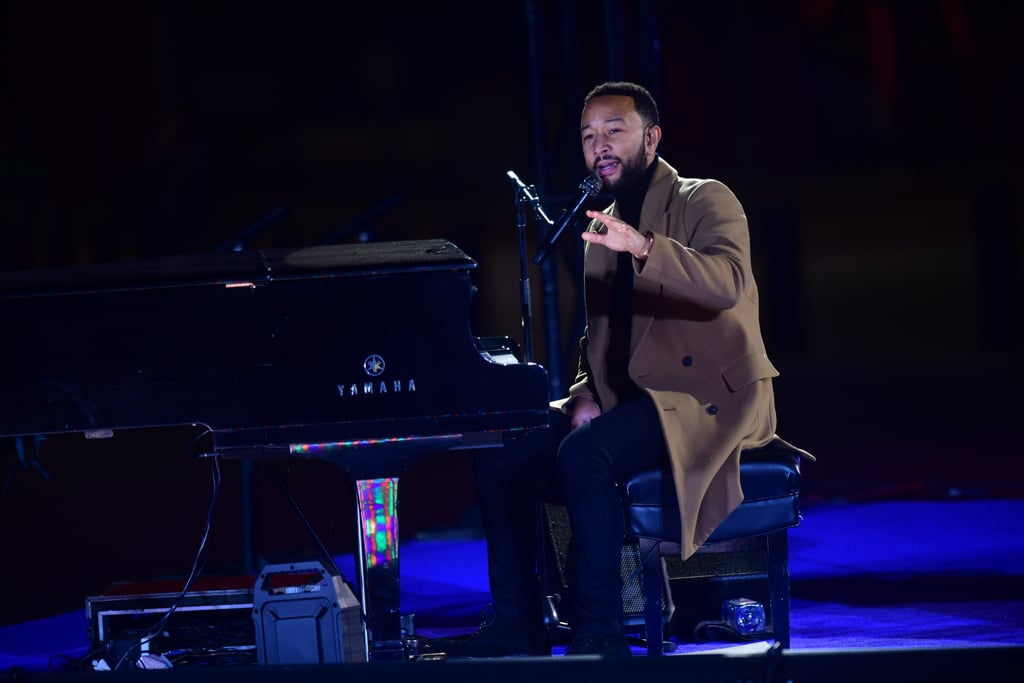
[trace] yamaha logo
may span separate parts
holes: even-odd
[[[378,355],[371,355],[364,360],[363,366],[366,374],[374,377],[379,376],[384,372],[385,366],[384,359]]]
[[[372,353],[363,360],[362,365],[364,373],[370,378],[354,382],[337,384],[338,395],[342,397],[409,392],[414,392],[416,388],[414,379],[385,379],[384,374],[386,367],[386,362],[382,356]]]

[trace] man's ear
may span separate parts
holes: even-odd
[[[662,135],[662,131],[659,125],[655,124],[651,124],[647,129],[645,142],[647,146],[655,150],[656,150],[660,142]]]

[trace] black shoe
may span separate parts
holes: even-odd
[[[566,650],[565,656],[590,655],[596,655],[606,658],[623,658],[632,656],[631,648],[625,636],[603,637],[587,633],[582,633],[576,636]]]
[[[550,656],[552,644],[549,632],[539,619],[535,624],[505,619],[496,614],[491,614],[484,621],[479,629],[473,633],[459,636],[431,639],[427,644],[427,652],[445,653],[448,658],[481,658],[519,656]]]

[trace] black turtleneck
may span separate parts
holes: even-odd
[[[633,269],[632,254],[628,252],[620,252],[617,256],[617,264],[613,284],[612,305],[609,322],[611,335],[608,356],[608,380],[617,395],[619,405],[640,393],[628,375],[632,314]],[[615,195],[615,203],[619,216],[630,225],[638,229],[642,206],[657,164],[652,162],[640,180]]]

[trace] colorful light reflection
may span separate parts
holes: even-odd
[[[395,437],[371,439],[366,439],[321,443],[290,444],[289,450],[292,455],[300,455],[351,448],[388,444],[397,444],[419,440],[423,437],[408,436],[406,437]]]
[[[398,478],[380,478],[357,481],[360,515],[363,525],[363,538],[365,559],[367,568],[392,565],[397,558],[398,546],[397,491]]]

